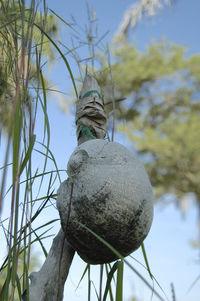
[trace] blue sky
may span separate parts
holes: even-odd
[[[189,246],[189,241],[197,237],[197,213],[192,206],[184,220],[181,214],[173,204],[165,207],[160,204],[155,206],[155,210],[154,221],[149,235],[145,241],[146,250],[152,272],[166,293],[171,301],[170,282],[174,283],[177,299],[183,301],[198,301],[200,293],[200,282],[198,282],[191,292],[187,295],[186,293],[191,284],[199,274],[198,252]],[[133,34],[133,40],[140,50],[144,51],[154,38],[158,40],[165,36],[169,41],[184,45],[188,47],[187,56],[200,51],[200,38],[199,34],[200,22],[199,14],[200,10],[200,0],[177,0],[176,5],[172,8],[166,8],[159,14],[151,19],[143,19],[137,26]],[[48,103],[48,108],[51,131],[51,149],[56,159],[59,169],[65,169],[70,155],[76,146],[76,140],[74,118],[72,115],[67,115],[58,108],[56,95],[53,95]],[[130,0],[98,0],[88,0],[88,4],[96,11],[98,22],[98,28],[100,36],[109,29],[109,34],[106,36],[105,43],[109,43],[113,35],[117,29],[125,11],[134,2]],[[87,17],[85,1],[81,0],[66,1],[62,0],[46,0],[47,5],[68,22],[71,20],[70,15],[74,16],[78,22],[83,28],[87,23]],[[75,291],[77,285],[85,268],[85,264],[81,259],[76,256],[72,265],[69,278],[66,283],[65,292],[65,300],[76,301],[82,301],[87,300],[87,281],[82,282],[79,289]],[[124,296],[124,301],[128,301],[131,296],[137,296],[139,301],[151,300],[151,293],[139,279],[129,269],[125,267]],[[66,68],[63,61],[58,60],[57,66],[53,68],[50,74],[51,81],[56,84],[57,88],[66,93],[66,103],[72,96],[72,84],[67,73]],[[38,223],[47,221],[59,216],[54,208],[46,212],[38,221]],[[70,34],[68,28],[63,25],[61,39],[63,43],[68,43]],[[132,255],[144,264],[141,248]],[[77,73],[77,67],[74,61],[69,57],[68,59],[74,75]],[[98,281],[99,268],[92,268],[92,275],[94,280]],[[128,146],[126,139],[120,135],[116,138],[118,142]],[[40,125],[43,121],[38,118],[37,133],[37,140],[40,140]],[[138,264],[134,263],[135,267],[142,272],[145,277],[150,281],[147,274]],[[47,249],[51,244],[51,238],[45,242]],[[54,233],[58,230],[59,226],[53,229]],[[62,174],[62,180],[65,180],[65,174]],[[85,56],[84,50],[81,56]],[[155,296],[152,300],[157,300]]]

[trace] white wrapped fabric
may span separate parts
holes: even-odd
[[[107,129],[107,117],[104,108],[103,100],[101,94],[100,88],[97,82],[94,78],[87,74],[86,75],[83,84],[82,90],[81,90],[79,99],[77,100],[76,109],[76,119],[77,133],[78,145],[88,140],[97,138],[102,139],[105,137]]]

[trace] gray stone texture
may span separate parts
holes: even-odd
[[[68,171],[73,182],[69,179],[63,182],[58,190],[57,205],[60,214],[62,227],[68,241],[81,257],[86,262],[93,264],[107,263],[117,259],[117,256],[106,246],[84,228],[80,225],[83,224],[101,237],[116,249],[122,256],[127,256],[139,247],[149,232],[152,223],[153,215],[153,197],[152,188],[147,174],[141,162],[130,151],[120,144],[115,142],[110,142],[100,139],[95,139],[83,143],[75,149],[70,158],[68,164]]]

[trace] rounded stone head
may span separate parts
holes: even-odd
[[[89,229],[105,240],[123,256],[127,256],[139,247],[149,232],[153,218],[153,197],[152,188],[147,174],[142,164],[130,151],[120,144],[115,142],[109,142],[99,139],[94,139],[86,142],[77,147],[70,157],[68,164],[68,170],[70,178],[62,183],[58,191],[57,205],[61,219],[62,227],[68,241],[81,257],[85,261],[92,264],[108,263],[118,258],[108,247],[91,233],[87,230]]]

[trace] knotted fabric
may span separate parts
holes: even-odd
[[[106,114],[104,110],[104,105],[103,100],[101,94],[100,88],[95,78],[87,74],[86,73],[84,80],[82,89],[80,93],[79,99],[77,100],[76,109],[76,119],[77,133],[78,145],[90,139],[104,139],[107,129],[107,118]]]

